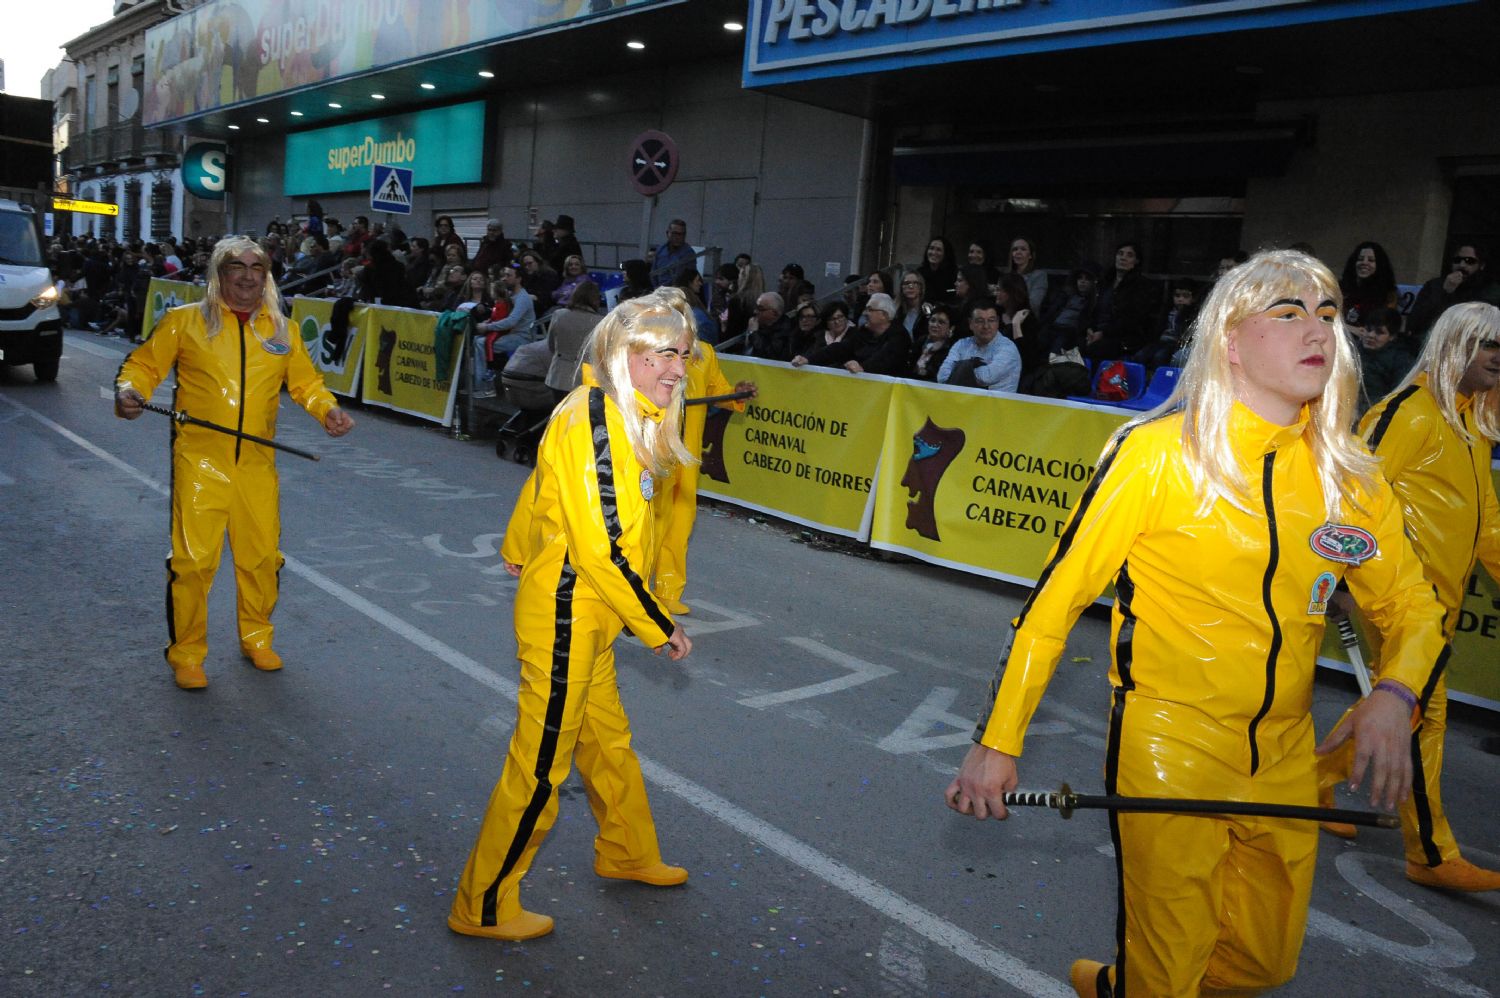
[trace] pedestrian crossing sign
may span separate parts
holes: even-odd
[[[403,214],[412,214],[413,169],[374,164],[372,168],[371,197],[371,210]]]

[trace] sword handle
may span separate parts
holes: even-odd
[[[188,418],[187,412],[179,412],[166,407],[153,404],[149,402],[143,402],[141,407],[145,410],[165,415],[179,423],[185,423]]]

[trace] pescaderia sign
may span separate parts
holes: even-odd
[[[416,170],[424,187],[448,184],[477,183],[483,181],[486,117],[484,100],[360,121],[287,135],[283,193],[292,196],[368,189],[372,165],[398,166]]]
[[[142,121],[149,126],[175,122],[211,111],[446,52],[556,27],[574,20],[612,16],[621,8],[658,3],[664,0],[616,0],[602,12],[589,0],[394,0],[213,0],[148,29],[145,39],[146,89]]]
[[[1467,0],[1135,0],[750,0],[751,23],[745,59],[744,83],[748,86],[896,69],[927,64],[1202,34],[1283,26],[1364,15],[1454,5]]]

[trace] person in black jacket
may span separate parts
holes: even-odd
[[[1113,266],[1105,272],[1099,296],[1099,326],[1091,330],[1086,337],[1084,352],[1091,359],[1116,359],[1131,355],[1151,339],[1150,323],[1158,304],[1159,287],[1141,273],[1144,258],[1138,243],[1124,242],[1117,247]]]
[[[912,344],[903,328],[895,323],[897,307],[889,295],[878,293],[871,296],[865,307],[863,325],[836,343],[816,351],[808,357],[808,362],[819,366],[842,367],[852,373],[869,373],[900,377],[905,375]]]

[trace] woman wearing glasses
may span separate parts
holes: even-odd
[[[898,302],[897,324],[904,328],[910,340],[914,343],[921,343],[927,336],[927,319],[930,307],[926,300],[926,290],[925,281],[918,271],[913,270],[905,273],[900,280],[900,294]]]

